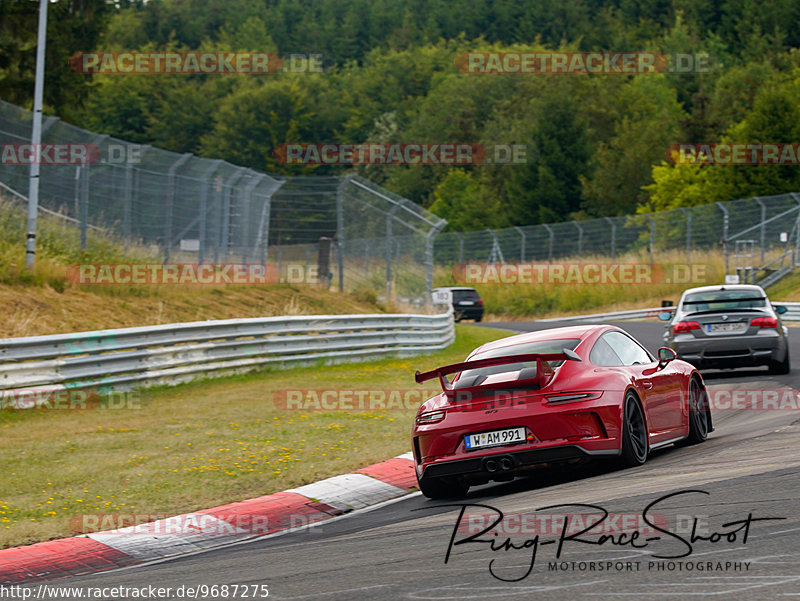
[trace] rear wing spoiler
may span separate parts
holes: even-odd
[[[572,350],[564,348],[561,352],[540,354],[523,354],[475,360],[445,366],[426,372],[415,371],[415,382],[421,383],[438,377],[444,392],[449,396],[453,396],[457,393],[468,393],[489,390],[495,388],[522,388],[536,385],[538,388],[542,388],[548,383],[555,373],[547,362],[568,360],[573,361],[581,361],[580,357]],[[446,377],[447,375],[472,369],[533,361],[537,362],[536,377],[520,379],[512,383],[504,382],[492,385],[466,387],[454,389]]]

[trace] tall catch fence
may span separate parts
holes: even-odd
[[[366,291],[380,298],[393,298],[418,306],[427,304],[440,266],[446,274],[457,264],[547,262],[604,258],[614,260],[633,255],[656,263],[662,257],[684,256],[690,264],[694,252],[719,250],[725,255],[726,273],[740,275],[741,281],[770,282],[786,274],[798,263],[800,194],[793,193],[711,204],[654,213],[469,232],[442,232],[447,222],[416,204],[355,174],[339,177],[283,177],[210,159],[134,144],[72,126],[54,117],[43,119],[42,144],[71,144],[90,149],[91,161],[41,164],[40,209],[74,223],[85,247],[90,229],[102,229],[117,236],[122,243],[148,246],[165,262],[220,263],[268,263],[277,266],[281,281],[297,284],[315,284],[348,291]],[[27,195],[29,165],[7,159],[5,147],[29,144],[32,113],[0,100],[0,140],[5,151],[0,166],[0,183],[20,201]]]

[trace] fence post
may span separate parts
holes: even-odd
[[[760,262],[763,266],[765,259],[766,229],[766,206],[760,197],[755,197],[755,199],[761,208],[761,219],[760,244],[761,248],[760,253]]]
[[[392,283],[392,270],[393,252],[392,248],[393,234],[393,228],[392,228],[394,216],[397,205],[393,205],[391,209],[386,213],[385,236],[385,240],[386,280],[386,291],[387,299],[390,300],[393,298]]]
[[[344,195],[344,188],[354,178],[354,174],[348,174],[337,186],[336,200],[337,222],[337,227],[335,243],[336,245],[336,255],[338,275],[338,285],[340,293],[344,291],[344,246],[345,242],[344,227],[344,213],[343,209]]]
[[[250,222],[250,210],[252,199],[252,195],[253,191],[266,176],[265,174],[260,174],[250,171],[256,174],[251,181],[246,185],[244,192],[245,204],[242,221],[243,227],[242,254],[242,262],[247,264],[248,258],[244,249],[250,240],[250,230],[249,226]],[[250,257],[254,257],[256,249],[254,245],[249,253]]]
[[[615,259],[616,255],[616,224],[611,217],[605,217],[605,219],[609,224],[611,228],[610,244],[610,248],[611,260]]]
[[[208,169],[200,176],[202,183],[202,190],[200,198],[200,213],[199,238],[198,263],[203,264],[205,259],[206,241],[208,203],[209,190],[213,184],[211,179],[214,173],[223,161],[218,159],[212,162]]]
[[[457,238],[459,242],[459,256],[458,265],[462,265],[464,261],[464,241],[462,236],[460,233],[454,232],[454,233]]]
[[[90,167],[89,163],[84,163],[80,168],[80,208],[79,212],[80,228],[80,246],[81,250],[85,250],[87,246],[88,213],[89,191],[89,171]]]
[[[649,261],[651,265],[654,263],[654,250],[655,228],[655,221],[649,213],[645,215],[648,221],[650,226],[649,245]]]
[[[685,215],[686,219],[686,257],[687,265],[691,264],[691,258],[690,260],[691,250],[691,241],[692,243],[691,233],[692,219],[690,211],[686,208],[680,208],[681,212]]]
[[[194,156],[190,153],[185,153],[170,166],[167,174],[169,187],[164,228],[164,249],[165,257],[164,262],[168,263],[171,255],[172,237],[172,219],[176,193],[175,176],[177,168]]]
[[[553,251],[554,233],[551,227],[547,224],[541,224],[547,230],[549,234],[548,255],[548,262],[552,264],[553,258]]]
[[[715,204],[723,213],[723,236],[722,241],[724,258],[725,268],[725,275],[729,274],[729,258],[728,239],[729,217],[728,211],[722,202],[717,201]]]
[[[447,224],[447,220],[441,219],[437,224],[433,225],[431,229],[425,234],[425,257],[426,279],[426,299],[424,305],[428,308],[432,303],[433,275],[434,251],[434,238]]]
[[[230,208],[232,188],[245,174],[248,170],[240,167],[228,178],[224,185],[223,196],[222,221],[221,245],[225,253],[225,261],[228,261],[229,236],[230,220]]]
[[[800,195],[793,192],[789,194],[792,198],[798,205],[798,215],[796,219],[795,231],[796,231],[795,255],[794,266],[800,265]]]
[[[580,259],[582,258],[583,236],[584,232],[583,228],[578,221],[572,221],[573,225],[577,228],[579,233],[578,242],[578,258]]]
[[[520,255],[520,263],[524,263],[525,261],[526,240],[526,236],[523,230],[519,226],[514,226],[514,228],[519,234],[521,238]]]
[[[258,230],[258,234],[257,239],[254,245],[254,253],[256,248],[261,247],[262,263],[266,265],[267,259],[269,240],[269,233],[271,213],[271,202],[274,195],[285,182],[285,180],[276,180],[274,186],[270,189],[269,193],[264,199],[264,203],[262,207],[262,212]]]
[[[124,248],[127,253],[130,245],[131,239],[132,200],[133,165],[127,161],[125,168],[125,180],[123,198],[124,203],[123,212],[123,228]]]

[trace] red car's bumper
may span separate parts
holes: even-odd
[[[413,435],[413,447],[417,477],[467,476],[479,480],[512,475],[528,467],[540,464],[601,455],[618,455],[621,449],[620,436],[621,413],[624,391],[606,391],[591,400],[558,404],[546,404],[539,394],[522,399],[518,397],[501,408],[489,409],[455,405],[448,407],[446,417],[440,422],[428,425],[416,425]],[[523,426],[527,435],[525,442],[472,450],[466,450],[465,435],[486,432]]]

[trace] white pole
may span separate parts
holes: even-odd
[[[26,268],[33,269],[35,260],[39,183],[39,174],[40,170],[39,159],[40,154],[42,111],[44,78],[47,17],[48,0],[40,0],[35,82],[34,99],[34,108],[31,143],[33,149],[29,180],[29,192],[27,226],[26,259]]]

